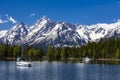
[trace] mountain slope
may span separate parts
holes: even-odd
[[[7,31],[4,37],[4,43],[13,44],[17,44],[21,43],[21,42],[28,33],[28,32],[23,22],[20,22],[17,24],[9,30]]]
[[[0,43],[4,43],[4,37],[7,31],[8,30],[3,30],[1,31],[0,32]]]
[[[102,23],[97,24],[88,26],[86,25],[75,25],[65,22],[54,22],[52,21],[48,18],[44,16],[33,25],[31,26],[33,27],[29,27],[23,24],[25,23],[21,22],[20,22],[14,26],[9,30],[5,31],[0,31],[0,42],[5,43],[12,44],[10,45],[19,44],[34,45],[40,47],[40,46],[42,47],[50,45],[52,45],[56,47],[60,47],[67,46],[71,47],[72,46],[80,46],[89,42],[93,41],[97,41],[101,38],[118,37],[120,38],[120,21],[119,21],[115,23],[108,24]]]
[[[1,31],[0,32],[0,38],[3,38],[5,35],[7,31],[8,30],[3,30]]]
[[[41,39],[43,40],[39,41],[39,38],[36,44],[35,42],[36,46],[38,44],[50,45],[48,44],[55,46],[56,47],[67,46],[71,46],[80,45],[84,43],[86,43],[84,39],[81,39],[79,35],[72,27],[73,27],[75,26],[62,22],[64,23],[57,23],[54,27],[49,33],[48,31],[48,34],[44,36],[45,37]]]

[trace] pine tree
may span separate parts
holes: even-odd
[[[47,56],[49,59],[53,59],[54,55],[53,56],[53,51],[52,46],[48,46],[47,55]]]
[[[13,54],[15,58],[16,57],[21,55],[21,50],[20,46],[15,46],[13,50]]]
[[[4,58],[4,54],[5,50],[3,45],[0,45],[0,57],[1,59]]]
[[[56,60],[60,59],[60,54],[59,50],[60,52],[59,48],[55,48],[54,52],[54,56]]]
[[[66,51],[66,47],[62,47],[60,55],[61,55],[62,60],[67,59],[68,55]]]
[[[118,47],[117,50],[116,50],[114,58],[117,59],[119,59],[120,57],[120,52]]]

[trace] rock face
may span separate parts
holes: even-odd
[[[5,43],[12,44],[19,44],[24,38],[24,36],[25,38],[28,33],[28,31],[25,26],[23,22],[19,22],[19,23],[6,32],[4,38],[3,36],[4,40],[3,42]]]
[[[98,24],[88,26],[82,25],[75,25],[65,22],[54,22],[49,19],[50,18],[42,17],[41,19],[36,22],[33,26],[29,27],[23,24],[25,23],[21,22],[20,22],[14,26],[9,30],[4,31],[0,31],[0,42],[2,43],[6,43],[12,45],[17,44],[22,45],[20,44],[32,45],[40,47],[44,47],[50,45],[52,45],[56,47],[60,47],[69,46],[69,47],[74,46],[80,46],[89,42],[93,41],[97,41],[101,38],[105,38],[116,37],[120,38],[120,21],[116,22],[117,23],[105,24],[100,23]]]

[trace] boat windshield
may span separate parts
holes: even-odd
[[[19,58],[21,57],[17,58],[17,61],[27,61],[27,59],[25,58]]]

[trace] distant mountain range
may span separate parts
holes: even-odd
[[[0,33],[0,42],[2,43],[6,43],[12,45],[19,45],[23,44],[28,45],[32,45],[40,47],[44,47],[50,45],[52,45],[56,47],[60,47],[69,46],[69,47],[74,46],[80,46],[89,42],[94,41],[99,41],[100,38],[120,37],[120,21],[113,23],[110,24],[102,23],[97,24],[88,26],[86,25],[76,25],[65,22],[54,22],[44,16],[33,25],[29,27],[30,26],[27,26],[22,22],[17,23],[17,24],[10,29],[8,30],[1,30]]]

